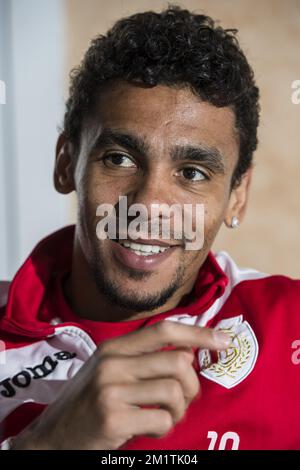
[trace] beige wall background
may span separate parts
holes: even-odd
[[[213,0],[186,0],[176,3],[181,6],[207,14],[220,21],[223,27],[233,27],[238,29],[240,42],[254,70],[261,93],[261,122],[259,132],[259,148],[255,155],[255,168],[247,214],[245,219],[239,229],[233,230],[222,227],[213,246],[214,251],[227,250],[240,266],[250,266],[269,273],[280,273],[299,278],[300,272],[300,157],[299,153],[300,141],[300,105],[293,104],[291,100],[291,85],[294,80],[300,79],[300,0]],[[120,17],[148,9],[159,11],[168,5],[166,1],[132,0],[64,0],[65,8],[67,43],[66,88],[70,69],[79,63],[92,37],[105,32]],[[69,218],[74,219],[75,208]]]

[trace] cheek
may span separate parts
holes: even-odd
[[[207,211],[205,218],[204,225],[204,229],[203,244],[201,244],[200,248],[196,250],[188,250],[188,249],[184,251],[184,263],[188,268],[191,273],[200,266],[204,261],[208,253],[209,252],[221,225],[222,219],[214,216],[211,212]]]
[[[228,195],[227,188],[223,185],[215,191],[204,201],[204,209],[205,229],[207,233],[218,231],[219,228],[224,218],[226,210],[228,203]]]
[[[193,220],[192,225],[194,231],[201,230],[204,228],[204,232],[207,234],[214,230],[220,223],[224,214],[224,208],[222,204],[214,198],[204,198],[201,203],[198,202],[193,204],[192,208],[193,214],[192,218]]]
[[[97,237],[97,244],[103,245],[103,240],[97,236],[97,231],[100,222],[104,219],[107,223],[109,213],[113,207],[117,214],[117,205],[119,201],[119,197],[124,193],[117,182],[108,181],[96,172],[95,171],[89,173],[83,182],[81,189],[80,197],[78,199],[78,208],[80,220],[86,234],[90,237]],[[112,231],[113,236],[117,235],[115,231]],[[103,228],[103,222],[101,226]]]
[[[201,210],[198,211],[198,215],[193,217],[193,236],[188,238],[194,238],[194,255],[187,253],[190,258],[196,257],[198,260],[203,254],[203,252],[208,252],[219,230],[224,218],[224,209],[221,204],[212,199],[206,198],[201,205]],[[197,254],[199,252],[199,257]]]
[[[224,217],[223,211],[221,209],[223,208],[218,208],[217,210],[211,211],[208,210],[206,214],[205,215],[205,245],[210,247],[212,244],[218,232],[223,221]]]
[[[110,204],[114,207],[118,201],[119,196],[122,192],[118,185],[108,179],[103,177],[100,172],[91,168],[81,180],[81,184],[78,193],[78,202],[81,208],[85,213],[96,214],[97,207],[102,204]]]

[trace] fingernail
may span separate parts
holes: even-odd
[[[228,334],[221,331],[214,331],[213,334],[214,339],[216,343],[216,346],[223,347],[225,348],[230,346],[231,342],[231,338]]]

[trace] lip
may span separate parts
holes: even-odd
[[[171,246],[167,244],[161,244],[161,246],[170,246],[170,248],[163,252],[151,255],[145,256],[136,255],[133,251],[124,247],[119,243],[115,241],[111,240],[112,244],[112,248],[113,256],[120,262],[127,267],[142,270],[149,271],[154,269],[161,265],[165,260],[171,256],[175,249],[179,247],[178,245]],[[147,240],[147,244],[152,244],[150,242],[154,242],[154,240]],[[135,243],[142,243],[142,241],[134,240]],[[143,240],[145,245],[146,240]],[[155,244],[159,244],[155,241],[157,243],[152,243]]]

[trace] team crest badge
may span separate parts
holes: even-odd
[[[258,356],[258,344],[254,333],[247,321],[243,321],[243,315],[238,316],[220,321],[216,326],[215,329],[229,333],[232,340],[232,346],[224,351],[217,351],[215,359],[211,351],[200,349],[198,355],[200,367],[200,374],[208,379],[217,383],[225,388],[229,389],[237,385],[245,379],[250,374],[254,367]]]

